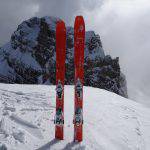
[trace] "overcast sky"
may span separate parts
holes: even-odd
[[[150,60],[149,56],[150,54],[150,0],[0,0],[0,46],[9,40],[11,34],[22,21],[31,17],[36,16],[56,16],[60,17],[65,20],[67,25],[73,25],[74,17],[77,15],[83,15],[85,19],[86,25],[87,30],[93,30],[100,34],[105,52],[106,54],[110,54],[115,57],[118,56],[120,57],[121,68],[127,77],[128,84],[129,88],[134,87],[134,86],[142,90],[149,95],[150,83],[150,68],[149,70]]]

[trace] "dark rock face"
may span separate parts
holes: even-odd
[[[56,58],[55,45],[55,30],[56,24],[59,18],[50,17],[46,17],[40,18],[35,17],[25,21],[19,25],[16,31],[12,34],[10,42],[0,48],[0,60],[1,64],[0,69],[0,82],[9,83],[15,83],[38,84],[55,84],[55,71]],[[86,31],[85,50],[85,64],[84,62],[85,74],[84,85],[89,86],[96,87],[108,90],[116,93],[125,97],[127,97],[127,90],[125,76],[121,73],[119,63],[119,58],[112,59],[109,55],[105,56],[101,41],[99,35],[97,35],[92,31]],[[74,47],[74,33],[72,27],[67,27],[67,40],[66,47],[67,45],[66,56],[66,73],[65,84],[73,84],[74,82]]]

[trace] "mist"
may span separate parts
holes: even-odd
[[[9,41],[11,34],[15,31],[17,27],[23,20],[28,19],[33,16],[34,16],[36,11],[38,10],[38,6],[35,2],[34,0],[0,0],[0,46],[1,46],[5,43]]]
[[[109,54],[114,57],[120,56],[121,71],[126,75],[128,87],[129,97],[136,100],[147,102],[150,95],[149,88],[150,90],[150,79],[149,81],[150,72],[149,67],[150,61],[149,57],[150,53],[150,19],[150,5],[149,0],[67,0],[63,1],[59,0],[9,0],[0,0],[0,46],[6,42],[9,41],[11,33],[16,29],[17,25],[21,23],[24,20],[34,16],[42,17],[43,16],[55,16],[64,19],[67,25],[73,25],[74,19],[76,15],[83,15],[85,19],[86,25],[86,30],[93,30],[100,35],[103,45],[106,54]],[[139,96],[139,92],[141,96]]]
[[[150,19],[149,21],[150,15],[150,3],[146,0],[139,0],[129,1],[131,0],[123,1],[119,0],[113,1],[107,1],[101,8],[101,10],[96,9],[93,13],[97,14],[93,19],[89,17],[90,13],[88,11],[88,22],[92,22],[92,20],[96,20],[92,26],[93,29],[98,32],[101,36],[102,41],[104,49],[105,49],[107,54],[111,54],[113,56],[119,56],[120,58],[121,69],[127,78],[128,89],[129,97],[138,101],[146,103],[150,103],[149,101],[150,91],[149,93],[150,86],[150,82],[149,78],[150,72],[149,68],[150,60],[149,58],[150,54],[150,41],[149,43],[150,35]]]

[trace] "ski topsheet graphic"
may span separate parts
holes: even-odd
[[[55,125],[55,138],[58,139],[62,140],[64,135],[64,89],[65,71],[65,66],[66,48],[66,30],[65,23],[63,21],[59,21],[56,26],[56,113],[54,121]]]
[[[83,87],[84,69],[84,52],[85,34],[85,27],[84,20],[82,16],[77,16],[75,20],[74,29],[74,56],[75,74],[75,93],[74,106],[74,117],[73,121],[74,125],[74,141],[76,141],[81,142],[83,137],[82,129],[83,127]]]

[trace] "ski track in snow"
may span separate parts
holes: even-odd
[[[22,125],[20,126],[34,136],[40,139],[43,139],[43,137],[37,126],[34,125],[18,117],[14,115],[11,115],[10,118],[12,120],[19,125]]]
[[[4,143],[9,150],[61,150],[59,149],[66,150],[115,150],[150,150],[150,109],[140,104],[124,98],[117,95],[104,90],[88,87],[84,87],[84,111],[83,109],[84,117],[84,127],[83,132],[84,138],[83,142],[79,143],[73,142],[73,125],[74,99],[74,86],[65,86],[65,109],[64,113],[65,117],[64,139],[63,141],[55,140],[54,137],[55,130],[54,129],[53,119],[55,114],[55,86],[29,85],[22,85],[0,84],[0,145]]]

